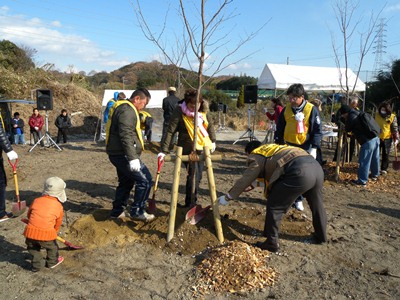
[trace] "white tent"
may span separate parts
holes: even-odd
[[[325,67],[295,66],[297,65],[269,64],[268,62],[265,66],[258,80],[257,84],[259,89],[286,90],[291,84],[299,83],[303,85],[306,91],[313,91],[317,90],[330,91],[341,91],[345,85],[345,68]],[[355,92],[361,92],[365,91],[365,85],[355,74],[352,70],[347,69],[348,75],[347,73],[350,91],[356,82]],[[342,85],[340,83],[342,80]]]
[[[167,97],[167,93],[166,90],[149,90],[151,97],[151,99],[149,103],[146,107],[147,108],[162,108],[162,102],[165,97]],[[111,90],[105,89],[102,102],[102,106],[106,106],[109,100],[113,98],[114,94],[114,92],[123,92],[126,96],[128,99],[134,91],[135,90]]]

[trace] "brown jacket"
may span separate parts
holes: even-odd
[[[267,190],[271,190],[275,181],[284,174],[284,168],[287,163],[298,157],[310,155],[305,150],[295,147],[296,148],[284,149],[269,158],[259,154],[250,154],[247,160],[247,165],[248,167],[240,179],[236,181],[233,187],[230,189],[229,194],[233,199],[237,199],[244,190],[249,186],[258,178],[264,178],[268,183]]]
[[[179,132],[177,145],[183,148],[183,155],[191,154],[193,146],[193,142],[189,135],[189,134],[183,120],[183,113],[181,107],[177,106],[174,111],[171,117],[169,125],[167,131],[166,137],[163,144],[159,146],[161,146],[161,152],[167,152],[172,138],[175,132]],[[216,136],[212,120],[208,114],[205,115],[208,121],[208,126],[207,131],[212,142],[216,142]]]

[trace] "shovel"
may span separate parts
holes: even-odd
[[[153,189],[153,194],[151,199],[149,199],[148,204],[148,213],[152,214],[156,211],[156,207],[155,194],[158,187],[158,185],[160,174],[161,168],[164,162],[164,159],[161,160],[161,157],[158,157],[158,163],[156,176],[155,183]]]
[[[400,161],[398,161],[397,150],[397,145],[394,146],[395,156],[395,161],[392,162],[392,165],[393,169],[397,171],[400,170]]]
[[[71,243],[67,241],[59,236],[57,236],[57,240],[63,243],[67,246],[69,250],[79,250],[84,248],[82,246],[78,246],[74,245]],[[29,220],[27,219],[21,219],[22,222],[26,224],[30,223],[29,222]]]
[[[8,160],[13,170],[13,174],[15,186],[15,190],[17,202],[12,204],[12,212],[14,216],[19,216],[25,212],[26,208],[26,201],[20,201],[19,192],[18,182],[17,173],[16,168],[17,170],[18,158],[17,160],[16,158],[15,163],[14,165],[11,160]]]
[[[211,207],[211,205],[209,205],[203,208],[201,205],[196,205],[186,213],[185,220],[188,221],[189,224],[194,225],[198,223],[200,221],[205,217],[207,212]]]

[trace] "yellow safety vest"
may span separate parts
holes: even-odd
[[[309,127],[309,120],[313,106],[311,103],[307,102],[303,110],[304,118],[303,122],[304,124],[304,133],[297,133],[297,122],[295,118],[295,114],[294,114],[290,104],[287,105],[284,113],[286,124],[284,132],[284,140],[292,144],[299,145],[303,145],[306,140]]]
[[[142,112],[141,110],[139,114],[141,125],[141,129],[144,130],[145,128],[145,122],[147,118],[147,117],[151,117],[151,114],[147,112],[142,110]]]
[[[268,158],[274,155],[284,149],[295,148],[292,146],[275,144],[265,144],[255,149],[250,153],[253,154],[257,154],[262,155]]]
[[[385,118],[384,118],[378,113],[376,113],[375,120],[378,124],[381,129],[381,134],[380,132],[379,138],[383,140],[385,139],[389,139],[391,136],[391,124],[393,123],[395,116],[395,114],[391,114],[389,117]]]
[[[211,148],[212,144],[212,142],[209,137],[210,136],[203,136],[199,128],[197,128],[197,138],[196,149],[198,150],[202,150],[206,146]],[[194,119],[193,117],[189,117],[184,114],[183,115],[183,120],[186,128],[192,141],[194,140]],[[198,113],[203,115],[203,119],[204,121],[203,125],[206,130],[208,126],[208,121],[206,117],[206,113],[199,112]],[[202,124],[197,124],[200,125]]]
[[[106,126],[106,144],[108,144],[109,133],[111,125],[113,113],[117,107],[123,104],[128,104],[134,111],[136,115],[137,122],[136,123],[136,131],[143,150],[144,150],[144,143],[141,131],[140,125],[140,121],[138,112],[136,108],[130,101],[126,100],[119,100],[112,106],[109,113],[109,117]]]

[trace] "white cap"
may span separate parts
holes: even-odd
[[[61,178],[57,177],[50,177],[45,181],[43,194],[51,196],[56,198],[62,203],[66,202],[67,198],[65,192],[66,184]]]
[[[172,86],[167,89],[168,92],[172,91],[176,92],[176,88]]]

